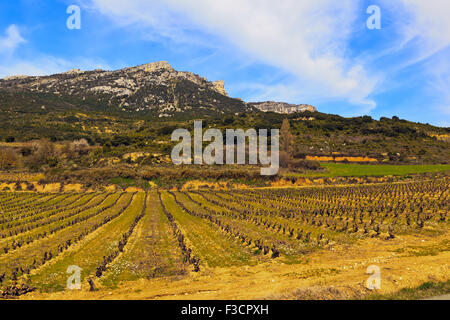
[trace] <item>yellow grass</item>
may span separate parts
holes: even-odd
[[[448,263],[450,259],[450,250],[439,252],[435,255],[415,256],[398,250],[410,246],[428,248],[450,239],[449,233],[438,237],[416,236],[400,237],[389,242],[376,239],[366,239],[353,245],[336,246],[334,250],[320,251],[307,256],[302,264],[288,265],[274,261],[251,267],[218,268],[198,273],[192,273],[188,277],[176,280],[169,278],[136,281],[124,283],[115,290],[107,289],[96,292],[89,292],[85,284],[81,291],[76,291],[48,294],[31,293],[21,299],[170,299],[178,300],[193,299],[287,299],[309,298],[306,292],[318,292],[313,298],[319,299],[336,298],[333,293],[341,298],[360,298],[373,293],[365,288],[365,282],[369,276],[366,272],[368,265],[378,265],[381,270],[381,289],[375,292],[382,294],[394,293],[403,288],[415,287],[427,281],[449,281],[450,271]]]

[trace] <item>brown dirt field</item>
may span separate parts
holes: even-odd
[[[22,299],[168,299],[173,300],[192,299],[338,299],[361,298],[373,292],[365,288],[365,282],[368,277],[366,270],[369,265],[378,265],[381,270],[381,289],[376,292],[382,294],[394,293],[403,288],[416,287],[427,281],[448,281],[450,277],[450,251],[449,246],[450,232],[439,236],[410,235],[398,237],[389,241],[374,238],[362,240],[355,244],[337,246],[305,256],[301,264],[284,264],[277,260],[251,267],[243,267],[204,269],[199,274],[193,273],[181,278],[166,278],[123,283],[117,289],[101,288],[96,292],[89,292],[87,283],[78,291],[70,291],[48,294],[32,293],[22,297]]]

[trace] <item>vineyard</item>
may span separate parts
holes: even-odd
[[[125,282],[163,278],[180,278],[218,268],[244,267],[249,268],[276,261],[282,264],[296,265],[318,250],[331,250],[335,245],[353,244],[364,239],[375,238],[388,243],[400,236],[420,234],[429,236],[447,234],[449,229],[450,195],[450,179],[445,178],[421,181],[343,186],[325,186],[298,188],[186,191],[151,190],[143,192],[37,194],[29,192],[11,193],[0,193],[0,296],[6,298],[16,297],[32,292],[57,292],[67,290],[68,268],[73,265],[81,269],[81,284],[93,290],[116,287]]]

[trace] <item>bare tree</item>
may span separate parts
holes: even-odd
[[[17,166],[18,164],[18,157],[15,151],[11,149],[7,148],[0,150],[0,169],[6,169]]]

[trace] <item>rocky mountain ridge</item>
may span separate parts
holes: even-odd
[[[305,104],[301,104],[299,105],[286,103],[282,102],[267,101],[265,102],[253,102],[247,103],[253,106],[259,110],[265,112],[273,112],[283,114],[287,114],[303,112],[308,111],[313,112],[317,112],[317,109],[313,106]]]
[[[211,82],[200,76],[190,72],[178,71],[171,67],[168,62],[163,61],[112,71],[99,70],[85,71],[75,69],[64,73],[47,76],[18,76],[8,77],[0,80],[0,90],[15,94],[25,93],[42,98],[51,95],[58,100],[78,104],[78,103],[87,104],[91,101],[122,111],[142,111],[155,113],[160,117],[169,117],[181,113],[216,114],[233,113],[251,110],[253,109],[240,99],[229,98],[225,90],[224,81],[217,81]]]
[[[21,111],[40,110],[55,110],[59,111],[72,110],[134,112],[145,112],[160,118],[167,118],[175,116],[187,117],[206,116],[219,116],[225,114],[233,114],[260,110],[265,112],[269,111],[286,114],[295,112],[316,111],[314,107],[307,105],[294,105],[278,102],[247,103],[237,98],[232,98],[226,93],[224,81],[209,81],[205,78],[190,72],[180,71],[175,70],[166,60],[113,71],[107,71],[99,69],[88,71],[73,69],[63,73],[46,76],[12,76],[0,79],[0,109],[11,111],[17,111],[18,106],[22,107]]]

